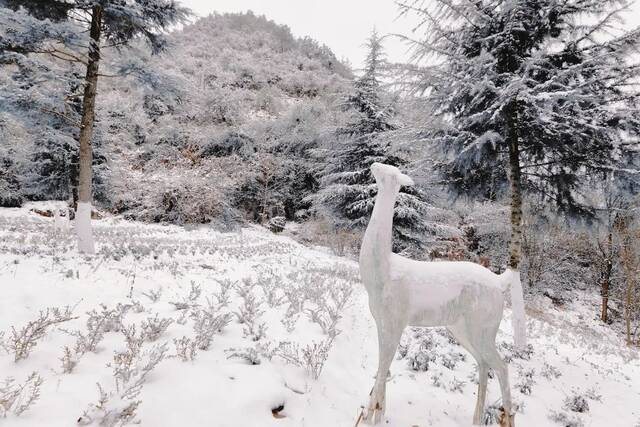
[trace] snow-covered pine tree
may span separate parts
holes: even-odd
[[[397,129],[397,125],[394,121],[395,111],[388,95],[384,93],[380,80],[386,60],[382,44],[382,38],[374,29],[366,44],[368,51],[363,74],[355,81],[353,93],[348,96],[345,103],[346,108],[353,110],[354,118],[347,125],[339,128],[336,133],[336,148],[326,153],[326,164],[321,173],[321,190],[312,197],[315,210],[330,218],[337,227],[347,229],[365,229],[371,214],[377,192],[375,180],[370,171],[370,167],[375,161],[399,167],[405,166],[407,162],[400,157],[393,154],[389,142],[379,138],[382,134]],[[428,207],[418,189],[402,187],[398,198],[394,215],[394,251],[421,249],[425,229],[423,215]]]
[[[444,118],[449,127],[430,132],[430,136],[446,153],[440,167],[454,191],[475,197],[490,198],[509,192],[511,200],[511,238],[509,268],[518,271],[521,254],[522,193],[540,196],[561,210],[569,212],[585,212],[581,191],[588,181],[611,171],[623,173],[618,164],[625,151],[638,144],[637,81],[640,69],[630,53],[639,46],[640,30],[624,31],[615,27],[630,2],[623,0],[405,0],[400,3],[401,11],[419,16],[421,34],[417,39],[409,39],[415,51],[406,81],[419,93],[427,97],[433,107],[432,114]]]
[[[188,16],[188,10],[181,7],[173,0],[135,0],[128,2],[116,0],[3,0],[0,4],[0,24],[3,28],[0,38],[0,53],[3,62],[13,61],[27,63],[21,56],[30,55],[49,55],[62,61],[79,64],[85,68],[82,108],[79,126],[78,185],[78,206],[76,216],[76,229],[78,236],[78,247],[81,252],[94,253],[94,247],[91,226],[92,178],[92,141],[101,49],[111,47],[120,48],[126,46],[135,38],[142,37],[146,39],[153,51],[159,51],[165,46],[160,34],[170,26],[183,21]]]

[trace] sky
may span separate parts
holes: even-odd
[[[250,10],[259,15],[263,15],[279,24],[288,25],[295,36],[309,36],[321,43],[329,46],[339,59],[347,59],[356,69],[361,66],[366,53],[363,45],[374,27],[382,34],[391,34],[396,33],[410,35],[412,19],[405,17],[398,17],[398,9],[394,0],[181,0],[182,4],[190,8],[199,16],[205,16],[214,12],[244,12]],[[385,46],[388,57],[391,61],[401,61],[406,58],[407,51],[406,45],[396,38],[386,38]],[[640,1],[633,6],[633,10],[627,18],[626,26],[631,27],[640,24]]]
[[[355,68],[359,67],[365,56],[363,45],[374,27],[382,34],[409,32],[407,19],[394,19],[399,15],[394,0],[181,0],[182,4],[192,9],[197,15],[205,16],[213,12],[243,12],[250,10],[259,15],[263,15],[279,24],[287,25],[295,36],[309,36],[321,43],[329,46],[339,59],[348,59]],[[406,46],[398,40],[387,39],[385,46],[390,60],[400,60],[406,52]]]

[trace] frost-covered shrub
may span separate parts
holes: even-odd
[[[529,370],[520,369],[520,382],[515,385],[515,386],[522,394],[527,395],[531,395],[532,391],[532,387],[536,384],[535,378],[534,380],[535,370],[533,369],[527,369]]]
[[[40,397],[40,390],[43,380],[38,373],[34,372],[21,384],[16,383],[14,379],[10,377],[5,379],[0,386],[0,417],[6,417],[9,412],[19,416],[31,407]]]
[[[195,360],[197,353],[197,342],[185,336],[180,339],[172,339],[176,350],[176,354],[171,357],[176,357],[184,362],[191,361]]]
[[[166,222],[178,224],[198,224],[211,223],[222,229],[233,229],[243,222],[242,218],[231,202],[236,180],[241,179],[232,175],[232,171],[238,166],[232,157],[198,160],[195,156],[190,162],[195,161],[200,166],[196,168],[181,165],[179,171],[172,169],[168,170],[164,164],[155,165],[152,171],[137,179],[136,186],[131,188],[128,182],[118,182],[114,189],[114,204],[121,207],[119,210],[126,218],[151,222]],[[184,152],[184,156],[190,157],[196,154]]]
[[[198,301],[201,295],[202,291],[201,286],[192,281],[190,284],[189,294],[181,300],[177,301],[170,301],[169,303],[174,306],[176,310],[185,310],[195,308],[199,306]]]
[[[20,172],[16,163],[12,158],[11,153],[3,153],[0,147],[0,207],[21,207],[24,201],[24,196],[20,187]]]
[[[130,325],[122,328],[120,332],[124,336],[128,351],[133,355],[136,356],[142,347],[145,340],[145,336],[144,333],[138,333],[135,323]]]
[[[509,213],[508,207],[492,203],[476,203],[467,205],[457,205],[456,207],[461,217],[463,217],[466,227],[471,227],[473,231],[473,236],[468,236],[469,229],[464,237],[467,241],[467,249],[471,252],[479,257],[483,257],[489,261],[488,267],[494,271],[496,271],[506,265],[508,255],[507,250],[510,236],[509,223],[508,217]]]
[[[420,348],[420,350],[412,352],[410,355],[407,355],[407,367],[414,371],[429,371],[429,363],[433,357],[427,349]]]
[[[207,308],[201,308],[193,312],[191,317],[194,322],[195,341],[196,347],[200,350],[208,350],[215,334],[219,333],[231,320],[232,315],[229,313],[218,313],[217,308],[213,305],[212,301],[208,300]]]
[[[267,329],[265,322],[260,321],[260,318],[264,312],[260,307],[262,303],[258,301],[252,290],[254,284],[245,280],[242,285],[237,286],[237,290],[242,299],[242,303],[236,312],[234,312],[239,323],[243,324],[243,335],[254,341],[258,341],[264,337]]]
[[[286,222],[286,218],[282,216],[276,216],[272,218],[271,218],[269,222],[269,229],[274,233],[281,233],[285,228]]]
[[[545,361],[542,369],[541,374],[541,375],[548,380],[555,379],[559,378],[562,374],[562,373],[559,369],[552,365],[546,362]]]
[[[501,418],[503,414],[503,408],[498,404],[494,403],[487,406],[484,411],[482,418],[482,425],[499,425]]]
[[[455,370],[456,365],[460,361],[465,361],[466,357],[463,353],[452,351],[448,352],[450,353],[442,354],[440,357],[441,364],[445,367],[450,370]]]
[[[358,230],[347,230],[338,228],[325,218],[313,219],[307,220],[294,237],[303,243],[316,245],[330,248],[335,255],[342,256],[352,256],[358,254],[362,237],[362,231]]]
[[[534,352],[533,346],[529,343],[524,349],[515,348],[514,343],[506,342],[501,342],[499,347],[502,351],[505,362],[510,363],[513,359],[530,360]]]
[[[108,427],[114,427],[140,423],[137,417],[137,410],[141,402],[138,398],[150,372],[165,358],[167,350],[166,344],[156,345],[147,351],[141,352],[139,348],[129,347],[125,352],[116,352],[112,365],[115,382],[115,388],[106,392],[98,382],[99,396],[98,402],[90,405],[78,419],[78,425],[96,425]]]
[[[598,393],[596,389],[595,388],[591,388],[586,391],[585,390],[584,396],[590,400],[598,402],[602,402],[602,395]]]
[[[575,392],[573,394],[566,397],[563,403],[563,408],[573,412],[584,413],[589,411],[589,405],[588,401],[586,397]]]
[[[103,304],[101,305],[102,311],[100,312],[94,310],[87,312],[88,318],[86,324],[87,330],[86,334],[79,330],[71,331],[63,330],[76,338],[76,341],[73,350],[65,346],[63,357],[61,359],[64,373],[70,373],[83,355],[88,352],[96,352],[98,344],[102,341],[106,332],[119,332],[123,327],[122,322],[131,305],[124,305],[119,303],[114,309],[109,309]]]
[[[162,287],[160,287],[156,289],[153,289],[147,292],[143,292],[142,295],[147,297],[148,298],[154,303],[158,302],[162,294]]]
[[[255,141],[249,136],[239,132],[229,131],[203,145],[198,154],[202,157],[221,157],[236,154],[242,157],[248,157],[255,153]]]
[[[230,300],[230,296],[229,292],[233,286],[233,282],[229,279],[217,280],[217,282],[220,286],[220,291],[213,291],[213,295],[216,299],[219,307],[228,307]]]
[[[14,354],[14,360],[17,362],[28,357],[30,353],[36,346],[39,340],[43,339],[49,327],[69,321],[78,317],[73,317],[71,308],[67,306],[63,309],[52,307],[40,312],[39,317],[35,320],[30,322],[19,330],[12,328],[10,337],[4,339],[1,346],[9,353]]]
[[[461,381],[454,377],[451,382],[449,387],[449,391],[463,393],[464,391],[464,385],[467,384],[463,381]]]
[[[412,370],[417,371],[428,371],[432,364],[440,365],[448,369],[454,370],[459,361],[464,361],[466,357],[464,354],[451,348],[452,345],[458,345],[450,342],[450,336],[445,329],[423,328],[409,328],[403,335],[401,342],[401,349],[397,357],[406,359],[407,367]]]
[[[443,375],[442,372],[438,372],[431,375],[431,382],[434,387],[440,388],[444,388],[444,383],[443,385],[442,379]]]
[[[263,344],[257,343],[254,347],[236,348],[232,348],[225,350],[228,359],[237,358],[245,361],[251,365],[259,365],[263,358],[270,360],[275,352],[270,348],[269,344]]]
[[[304,310],[311,321],[319,325],[324,333],[331,337],[335,337],[340,332],[336,328],[338,323],[342,316],[343,311],[350,299],[353,289],[349,283],[339,281],[329,282],[326,280],[314,280],[315,289],[321,291],[317,293],[310,293],[309,298],[315,304],[315,308],[308,308]]]
[[[546,292],[555,303],[561,303],[569,297],[569,292],[577,288],[584,288],[591,280],[589,267],[592,261],[589,252],[591,251],[589,239],[584,237],[580,229],[569,229],[565,224],[533,222],[531,218],[524,228],[523,239],[523,263],[522,272],[523,284],[527,284],[530,290]]]
[[[482,418],[481,425],[503,425],[504,409],[499,401],[486,406]],[[522,402],[514,401],[512,403],[512,415],[518,412],[522,412],[524,409],[524,405]]]
[[[333,343],[333,339],[330,338],[320,342],[314,342],[302,348],[297,344],[290,342],[281,342],[275,350],[273,354],[286,362],[305,369],[310,376],[315,380],[319,378],[325,362],[327,360],[329,351]]]
[[[552,410],[549,414],[549,419],[554,422],[561,425],[563,427],[584,427],[584,423],[578,416],[574,415],[570,415],[563,411],[556,411]]]
[[[157,312],[155,317],[150,317],[141,323],[141,332],[144,337],[145,341],[154,341],[158,339],[167,329],[174,321],[172,318],[159,318]]]
[[[272,272],[268,274],[260,275],[257,280],[257,285],[262,288],[267,304],[272,308],[281,306],[285,301],[285,296],[281,289],[281,285],[280,284],[281,278]]]

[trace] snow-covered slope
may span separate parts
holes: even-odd
[[[110,409],[132,408],[131,402],[141,400],[134,417],[145,426],[223,426],[246,427],[275,426],[353,426],[373,383],[377,354],[375,330],[354,262],[301,246],[290,239],[255,227],[226,235],[207,228],[186,229],[170,226],[149,226],[113,218],[95,221],[97,256],[82,259],[75,251],[72,232],[54,229],[53,220],[21,209],[0,209],[0,324],[5,347],[11,347],[13,326],[18,332],[48,307],[71,307],[74,319],[50,326],[27,357],[15,362],[15,351],[0,352],[0,381],[12,376],[19,385],[34,371],[43,379],[39,399],[18,417],[14,413],[20,402],[14,402],[1,424],[11,426],[71,426],[77,422],[98,424]],[[516,416],[517,426],[636,426],[640,419],[640,364],[637,353],[620,346],[620,341],[603,328],[586,328],[593,321],[578,303],[559,311],[541,300],[531,304],[529,326],[531,352],[513,354],[508,321],[498,336],[501,353],[510,360],[512,387],[521,412]],[[413,329],[406,332],[392,368],[387,400],[387,426],[470,426],[475,399],[476,377],[474,360],[441,329],[427,330]],[[94,309],[93,319],[109,320],[95,328],[95,350],[79,351],[77,330],[88,336],[87,320]],[[206,331],[214,333],[209,348],[190,356],[190,342],[206,346]],[[144,383],[139,396],[128,400],[127,390],[137,379]],[[490,379],[488,403],[498,400],[497,379]],[[97,382],[109,399],[101,409],[89,406],[100,398]],[[9,406],[7,388],[0,385],[0,411]],[[151,370],[143,366],[161,353],[165,357]],[[178,358],[175,340],[184,338],[185,352]],[[69,350],[65,374],[62,361],[65,345]],[[332,340],[332,320],[337,318],[337,336]],[[313,378],[323,361],[328,356],[317,380]],[[156,302],[153,291],[163,290]],[[246,358],[232,356],[236,353],[246,353]],[[213,326],[206,319],[220,321]]]

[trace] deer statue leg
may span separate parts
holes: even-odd
[[[503,415],[500,422],[501,427],[515,427],[514,413],[512,415],[512,405],[509,380],[508,369],[507,365],[501,358],[494,345],[486,356],[487,356],[487,361],[492,369],[494,369],[498,377],[500,385],[502,397]]]
[[[375,425],[381,422],[386,408],[386,383],[390,366],[392,362],[402,334],[402,327],[398,332],[397,328],[388,329],[382,322],[377,322],[379,351],[379,357],[378,366],[375,383],[371,394],[369,403],[364,413],[363,420],[367,423],[371,423]]]
[[[476,405],[473,420],[473,425],[481,425],[485,402],[488,377],[488,366],[483,358],[483,354],[477,349],[481,345],[472,339],[481,335],[479,334],[475,335],[469,332],[467,327],[467,323],[464,319],[448,327],[449,331],[464,348],[473,356],[477,363],[478,367],[478,391]]]
[[[481,425],[484,412],[484,408],[486,399],[486,395],[488,378],[488,367],[486,363],[482,360],[478,360],[478,389],[477,399],[476,406],[473,419],[473,425]]]

